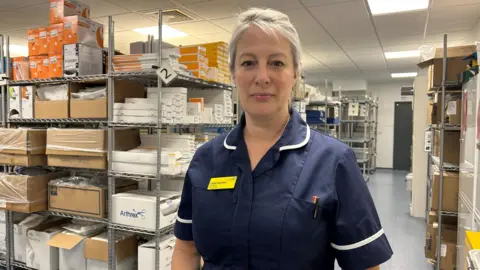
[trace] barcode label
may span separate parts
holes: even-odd
[[[53,37],[57,37],[58,36],[58,32],[55,28],[55,30],[53,30],[50,32],[50,36]]]
[[[32,68],[36,68],[37,66],[36,62],[32,62],[34,61],[30,62],[30,67]]]
[[[53,56],[54,57],[50,57],[50,63],[55,63],[53,64],[57,63],[57,57]]]
[[[52,2],[50,5],[51,8],[56,8],[57,7],[57,3],[56,2]]]
[[[47,34],[47,32],[46,31],[42,31],[39,33],[39,37],[42,39],[46,38]]]
[[[46,66],[50,65],[49,64],[49,59],[44,59],[43,61],[43,65]]]
[[[72,27],[72,23],[70,22],[68,22],[64,24],[64,28],[67,29],[71,29]]]
[[[34,42],[35,38],[33,35],[29,35],[28,37],[28,41],[30,42]]]

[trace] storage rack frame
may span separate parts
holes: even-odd
[[[115,231],[122,231],[131,232],[149,237],[154,237],[156,250],[159,248],[159,238],[167,234],[172,233],[174,224],[160,229],[160,195],[161,189],[160,180],[170,177],[160,174],[161,154],[161,132],[163,128],[187,129],[192,128],[213,129],[218,133],[234,128],[234,124],[164,124],[161,120],[161,113],[157,114],[157,123],[122,123],[113,121],[114,89],[114,79],[126,79],[153,82],[159,90],[157,105],[160,112],[161,105],[162,79],[157,75],[156,70],[135,72],[113,72],[113,57],[115,50],[114,44],[115,40],[115,28],[113,18],[109,15],[108,22],[108,34],[109,38],[108,55],[108,61],[109,73],[96,75],[48,79],[40,79],[16,81],[6,79],[6,85],[0,87],[2,95],[2,127],[31,126],[58,127],[66,126],[108,128],[108,139],[107,170],[68,168],[61,168],[95,173],[104,172],[108,178],[108,218],[93,218],[77,215],[48,211],[39,212],[43,214],[92,221],[106,224],[108,229],[108,269],[116,269]],[[20,102],[20,118],[9,119],[9,86],[43,85],[68,83],[71,82],[106,82],[108,92],[107,103],[108,119],[28,119],[22,117],[22,102]],[[150,230],[112,223],[112,210],[113,206],[112,197],[115,192],[115,181],[116,177],[124,177],[134,180],[148,180],[156,191],[156,230]],[[128,127],[146,129],[151,133],[157,133],[157,174],[140,174],[111,171],[111,159],[114,146],[114,135],[115,129],[121,127]],[[5,266],[8,270],[17,268],[26,269],[33,269],[14,259],[13,218],[14,212],[6,210],[6,254],[5,258],[0,257],[0,266]],[[234,86],[178,74],[177,78],[169,83],[168,87],[205,88],[213,88],[234,91]],[[162,10],[158,11],[158,44],[154,51],[158,53],[158,67],[162,67]],[[0,65],[3,66],[3,48],[5,47],[5,61],[10,64],[9,47],[9,37],[0,35]],[[159,269],[160,257],[159,252],[155,252],[155,269]],[[7,64],[5,74],[10,77],[10,65]],[[237,112],[237,123],[239,115]],[[0,82],[4,79],[0,77]]]
[[[328,131],[331,126],[335,131],[336,136],[333,137],[340,138],[342,113],[342,109],[341,102],[328,101],[328,92],[327,94],[328,86],[328,82],[329,81],[325,80],[325,97],[323,101],[309,101],[308,106],[325,106],[325,120],[323,124],[315,123],[308,123],[310,127],[320,132],[330,135]],[[328,124],[328,117],[334,117],[334,115],[330,115],[330,112],[329,108],[335,108],[338,107],[338,124]],[[339,90],[337,99],[341,100],[342,94],[341,90]]]
[[[375,147],[377,139],[377,135],[376,131],[378,110],[373,108],[378,106],[378,99],[375,99],[368,95],[361,95],[363,96],[351,97],[346,97],[341,99],[342,104],[340,116],[346,115],[348,119],[340,118],[341,123],[339,135],[339,139],[354,149],[361,150],[363,153],[361,158],[357,157],[357,162],[362,170],[363,177],[367,183],[370,178],[369,174],[375,169],[373,160],[376,156]],[[366,108],[366,116],[354,116],[356,117],[362,117],[365,119],[352,119],[353,116],[348,116],[348,104],[352,103],[365,104]],[[363,130],[363,137],[358,137],[352,136],[355,128],[354,125],[359,123],[364,123]],[[353,147],[355,144],[362,144],[362,147]],[[342,136],[344,132],[343,127],[347,127],[345,131],[346,135]],[[346,108],[347,112],[345,113]]]

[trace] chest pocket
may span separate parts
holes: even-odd
[[[196,248],[205,260],[213,260],[213,258],[224,258],[227,256],[231,246],[231,232],[232,224],[236,203],[238,182],[234,189],[214,190],[208,190],[208,184],[210,179],[201,179],[204,181],[198,181],[194,184],[192,180],[192,206],[193,232]]]
[[[318,267],[318,262],[323,261],[323,257],[328,255],[330,243],[329,234],[329,210],[320,197],[318,207],[311,201],[307,201],[306,198],[297,198],[293,195],[285,214],[284,224],[282,228],[282,256],[284,264],[294,266],[298,269],[314,269],[311,267]]]

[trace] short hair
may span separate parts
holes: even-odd
[[[235,67],[235,59],[237,51],[237,43],[245,31],[251,26],[256,26],[263,30],[265,33],[275,35],[280,34],[286,38],[290,43],[293,58],[294,68],[297,75],[300,76],[301,72],[301,43],[297,31],[290,21],[288,16],[285,14],[276,10],[267,8],[266,9],[260,8],[250,8],[239,15],[238,18],[237,24],[234,29],[229,45],[229,55],[230,61],[229,66],[231,71],[233,72]]]

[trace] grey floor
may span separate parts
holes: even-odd
[[[390,260],[381,266],[381,270],[431,270],[432,266],[427,263],[424,254],[425,229],[426,227],[424,219],[413,218],[409,214],[409,194],[406,190],[405,177],[407,172],[397,172],[389,170],[377,170],[371,178],[368,185],[376,206],[385,232],[388,238],[394,252],[393,256]],[[340,269],[337,265],[336,269]]]

